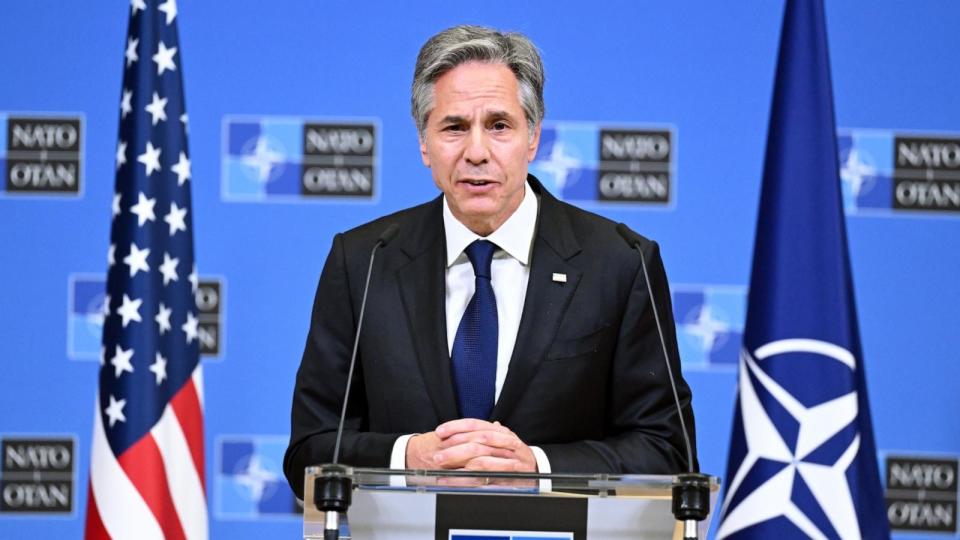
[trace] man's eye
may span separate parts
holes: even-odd
[[[500,131],[508,129],[509,127],[507,123],[500,121],[502,122],[496,122],[492,125],[492,129],[496,131]]]
[[[455,125],[449,125],[443,129],[445,130],[443,131],[452,131],[456,132],[463,131],[465,126],[453,124]]]

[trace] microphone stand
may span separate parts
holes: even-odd
[[[692,447],[680,404],[672,368],[656,303],[642,250],[640,237],[624,224],[620,222],[616,227],[617,232],[640,256],[642,270],[662,349],[685,444],[687,457],[688,472],[677,475],[672,490],[672,512],[677,520],[683,523],[683,540],[699,540],[698,523],[706,518],[709,513],[709,479],[706,475],[694,470]]]
[[[339,518],[341,513],[346,513],[352,502],[352,468],[341,464],[332,463],[322,465],[320,473],[314,480],[314,503],[317,509],[324,512],[324,540],[336,540],[340,539],[339,530]]]
[[[393,222],[382,232],[371,251],[352,353],[349,367],[341,413],[336,436],[332,463],[321,465],[320,474],[314,479],[314,506],[324,514],[324,540],[339,540],[339,518],[341,513],[346,513],[352,501],[352,468],[338,463],[342,436],[350,390],[353,376],[369,286],[377,249],[387,245],[396,235],[400,226]]]

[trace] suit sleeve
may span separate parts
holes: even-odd
[[[310,328],[301,363],[296,377],[291,416],[291,439],[284,458],[284,472],[296,495],[303,499],[305,467],[331,462],[346,384],[359,307],[353,305],[350,279],[342,236],[336,235],[320,278],[313,306]],[[368,425],[361,359],[358,357],[353,377],[339,460],[354,466],[388,467],[392,446],[400,434],[367,433]],[[362,276],[353,279],[362,283]]]
[[[556,444],[540,444],[549,459],[554,472],[670,474],[687,471],[687,462],[685,444],[656,325],[642,270],[637,255],[637,270],[629,291],[614,349],[606,401],[606,419],[602,438]],[[655,298],[685,423],[691,438],[694,470],[698,468],[696,456],[691,392],[681,373],[669,287],[657,244],[648,240],[643,245],[651,285]]]

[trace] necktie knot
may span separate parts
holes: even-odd
[[[496,245],[489,241],[485,240],[477,240],[467,246],[465,251],[473,267],[474,271],[476,277],[481,278],[491,279],[491,264]]]

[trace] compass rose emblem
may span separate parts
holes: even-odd
[[[736,419],[731,454],[739,459],[722,507],[723,520],[716,538],[728,538],[747,528],[760,525],[765,532],[802,533],[813,539],[860,539],[861,535],[847,473],[860,448],[860,434],[857,429],[858,401],[855,382],[856,359],[848,350],[827,342],[809,339],[786,339],[765,344],[751,353],[745,349],[741,352],[739,375],[740,417]],[[830,382],[792,376],[803,374],[805,366],[830,369]]]

